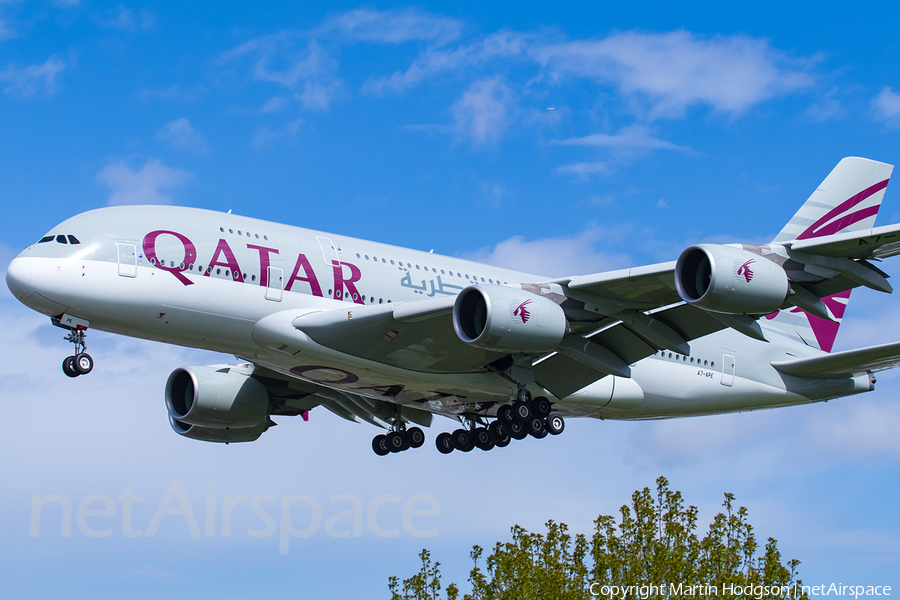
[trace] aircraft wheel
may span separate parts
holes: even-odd
[[[508,435],[510,434],[506,434],[501,440],[497,441],[494,442],[495,446],[498,447],[505,447],[509,445],[512,438]]]
[[[509,434],[512,439],[521,440],[527,437],[528,433],[525,424],[520,421],[517,421],[508,426],[508,430]]]
[[[503,405],[498,409],[497,413],[497,417],[500,422],[507,425],[515,421],[515,416],[513,412],[513,407],[510,405]]]
[[[453,444],[455,449],[465,452],[468,452],[472,450],[474,446],[473,440],[470,432],[464,429],[458,429],[453,432]]]
[[[380,434],[374,437],[372,441],[372,446],[373,450],[376,454],[380,456],[384,456],[390,453],[390,451],[386,443],[386,435]]]
[[[517,401],[512,406],[513,413],[516,420],[525,423],[532,417],[532,412],[531,408],[527,402]]]
[[[492,440],[496,443],[505,437],[508,437],[508,426],[504,424],[499,421],[495,420],[490,425],[488,428],[488,432]]]
[[[407,430],[407,439],[411,448],[419,448],[424,444],[425,440],[425,434],[419,427],[415,427]]]
[[[565,423],[563,417],[558,414],[552,414],[545,418],[546,429],[548,433],[554,435],[558,435],[564,431]]]
[[[80,353],[74,356],[74,368],[78,373],[80,375],[85,375],[91,372],[93,368],[93,360],[89,354],[85,353]]]
[[[390,452],[400,452],[404,450],[408,447],[402,433],[394,431],[386,435],[386,445]]]
[[[546,436],[546,426],[543,418],[534,416],[526,423],[526,429],[533,437],[540,438]]]
[[[552,409],[552,404],[546,397],[540,396],[532,400],[531,404],[532,412],[535,416],[543,418],[548,416]]]
[[[451,433],[443,432],[436,437],[435,443],[437,448],[440,453],[445,454],[449,454],[454,450],[454,446]]]
[[[482,427],[476,428],[473,433],[473,440],[475,445],[482,450],[490,450],[494,445],[490,435],[487,429]]]
[[[75,368],[75,356],[70,356],[65,358],[62,364],[62,369],[65,374],[66,375],[71,378],[74,378],[80,375]]]

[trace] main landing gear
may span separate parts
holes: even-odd
[[[411,448],[416,448],[420,447],[424,444],[425,438],[424,432],[420,428],[416,427],[406,429],[405,423],[396,420],[389,433],[376,435],[372,441],[372,448],[377,455],[383,456],[393,452],[401,452]]]
[[[80,329],[72,329],[69,335],[63,339],[75,344],[75,351],[74,355],[65,358],[62,364],[63,372],[68,376],[73,378],[90,373],[94,365],[92,357],[85,352],[86,348],[85,339],[85,331]]]
[[[529,435],[539,439],[550,435],[558,435],[565,429],[564,417],[552,412],[552,403],[544,396],[530,400],[527,392],[523,391],[516,402],[511,405],[501,406],[497,413],[497,419],[485,427],[477,416],[466,416],[468,428],[462,428],[450,433],[440,433],[436,439],[437,450],[443,454],[448,454],[454,450],[468,452],[477,447],[485,451],[498,447],[506,447],[512,439],[521,440]]]

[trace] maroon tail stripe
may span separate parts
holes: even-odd
[[[871,196],[887,187],[889,179],[885,179],[856,194],[833,209],[814,223],[796,238],[800,240],[833,234],[850,225],[878,212],[879,206],[870,207],[844,217],[833,223],[828,223],[845,211],[849,210]]]

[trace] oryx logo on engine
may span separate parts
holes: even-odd
[[[516,306],[513,312],[513,316],[517,316],[521,319],[523,324],[528,322],[530,316],[530,312],[525,307],[533,301],[529,299]]]
[[[736,273],[737,276],[743,276],[748,284],[750,283],[754,275],[753,271],[748,266],[755,262],[755,259],[750,259],[742,264],[738,269]]]

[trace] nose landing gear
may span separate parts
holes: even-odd
[[[69,330],[70,334],[63,338],[64,340],[74,344],[75,348],[74,355],[65,358],[62,364],[62,370],[67,376],[72,378],[87,374],[92,371],[94,364],[92,357],[86,353],[86,345],[85,341],[87,325],[86,321],[63,315],[62,319],[53,319],[53,323],[58,326]]]

